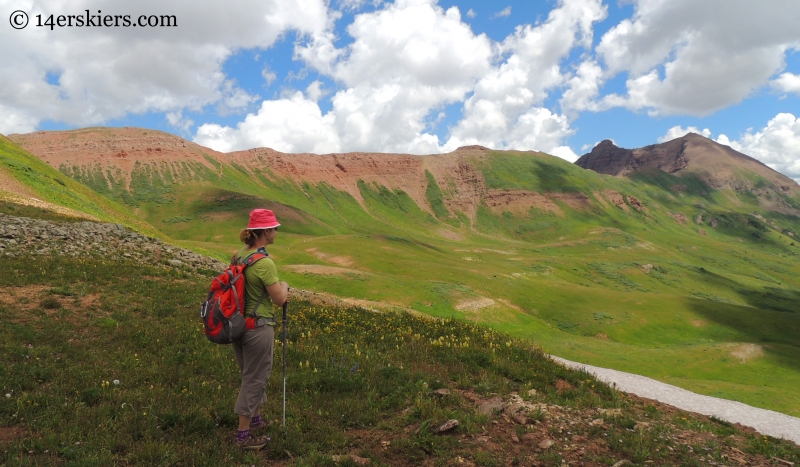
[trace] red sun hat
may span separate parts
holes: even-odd
[[[254,209],[250,214],[249,222],[246,229],[249,230],[274,228],[281,225],[277,220],[272,210],[262,209]]]

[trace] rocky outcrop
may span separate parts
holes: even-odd
[[[650,167],[658,168],[668,173],[674,173],[686,168],[688,164],[688,160],[685,154],[686,144],[686,137],[663,143],[632,150],[617,147],[611,140],[605,140],[593,148],[591,152],[580,157],[574,164],[599,173],[618,176],[626,176],[638,170]]]
[[[726,146],[697,134],[691,133],[667,142],[634,149],[619,148],[611,140],[605,140],[593,148],[591,152],[583,155],[574,163],[581,167],[603,174],[618,176],[628,176],[636,172],[648,169],[658,169],[677,176],[693,174],[702,179],[711,189],[731,188],[738,191],[749,190],[757,193],[764,190],[763,184],[753,182],[753,175],[760,177],[771,184],[770,191],[792,195],[800,194],[800,186],[793,180],[777,172],[755,159]],[[676,184],[670,188],[678,194],[686,189],[686,185]]]
[[[118,224],[87,222],[54,222],[0,214],[0,256],[30,256],[34,258],[40,255],[64,255],[74,257],[93,257],[133,261],[176,269],[195,271],[199,269],[221,271],[227,266],[219,260],[198,254],[192,251],[167,244],[158,239],[149,237],[133,232]]]

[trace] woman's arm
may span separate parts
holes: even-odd
[[[267,291],[273,303],[280,306],[289,301],[290,297],[289,287],[286,282],[278,281],[267,287]]]

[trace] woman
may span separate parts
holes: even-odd
[[[268,436],[256,436],[250,433],[250,429],[265,426],[266,422],[261,415],[261,407],[266,401],[265,389],[272,369],[274,340],[275,335],[274,326],[276,321],[272,305],[263,301],[268,294],[272,303],[281,306],[290,300],[288,283],[279,281],[275,265],[271,258],[267,257],[257,261],[245,269],[245,311],[247,316],[258,315],[257,327],[246,331],[240,340],[233,342],[233,347],[242,378],[240,389],[235,408],[240,422],[235,440],[242,449],[259,450],[269,442]],[[272,210],[256,209],[251,212],[248,227],[240,232],[240,239],[245,245],[236,253],[234,260],[241,265],[249,255],[257,252],[266,253],[265,247],[275,242],[279,224]]]

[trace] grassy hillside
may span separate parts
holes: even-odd
[[[36,195],[41,200],[88,214],[103,221],[122,224],[149,235],[157,235],[158,231],[136,216],[123,206],[105,197],[89,188],[83,184],[79,183],[61,173],[27,152],[0,134],[0,170],[6,173]]]
[[[274,441],[261,453],[244,453],[231,440],[238,419],[232,411],[239,379],[231,348],[209,343],[203,335],[195,311],[210,278],[127,262],[51,256],[46,269],[30,268],[26,258],[4,258],[0,276],[0,353],[4,369],[0,386],[0,464],[11,466],[53,465],[76,466],[135,465],[336,465],[333,456],[343,457],[337,465],[357,465],[355,460],[370,459],[372,465],[561,465],[565,462],[590,466],[611,465],[625,458],[635,465],[698,465],[706,458],[729,466],[733,457],[758,464],[774,457],[800,462],[800,449],[790,443],[744,432],[720,420],[697,417],[622,395],[588,375],[555,365],[532,343],[459,320],[432,320],[404,313],[385,313],[300,302],[291,303],[289,328],[287,437],[279,429],[282,350],[278,345],[265,416],[273,422],[266,431]],[[496,396],[530,408],[513,416],[477,410]],[[457,429],[436,435],[436,428],[451,418],[460,421]]]
[[[363,181],[358,185],[361,200],[328,185],[277,177],[266,167],[250,170],[238,165],[213,161],[213,167],[138,165],[129,182],[122,175],[61,166],[62,173],[78,180],[185,246],[226,256],[238,247],[238,232],[252,207],[274,208],[282,224],[278,241],[270,251],[282,277],[295,286],[443,317],[463,318],[536,342],[549,352],[570,359],[650,376],[685,388],[799,416],[800,344],[795,337],[800,330],[800,254],[798,217],[765,209],[763,195],[748,191],[714,190],[697,177],[676,177],[658,170],[644,171],[624,179],[600,175],[544,154],[494,151],[470,162],[482,174],[487,190],[518,190],[549,194],[556,209],[503,210],[480,204],[474,220],[446,206],[459,196],[456,186],[427,174],[424,194],[429,206],[418,206],[406,192]]]

